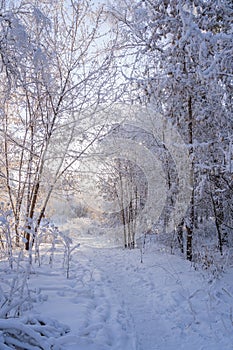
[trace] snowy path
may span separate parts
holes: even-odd
[[[137,341],[137,350],[169,350],[175,349],[177,345],[181,349],[187,349],[187,345],[182,336],[182,334],[189,325],[194,321],[192,312],[188,312],[184,317],[185,319],[178,323],[174,319],[177,307],[182,307],[182,303],[185,299],[179,275],[168,261],[164,267],[164,261],[159,261],[158,257],[155,257],[156,263],[152,265],[153,271],[149,271],[147,266],[140,263],[139,251],[121,253],[117,249],[114,253],[114,261],[111,253],[106,255],[106,250],[101,251],[96,251],[95,256],[96,261],[103,262],[101,267],[109,278],[109,282],[121,301],[124,300],[125,305],[132,318],[134,324]],[[182,290],[182,294],[177,292],[177,288]],[[192,349],[198,349],[197,344]],[[186,307],[189,308],[188,302]]]
[[[211,286],[203,280],[203,277],[191,268],[189,263],[177,257],[156,252],[144,256],[144,263],[141,264],[139,250],[131,251],[123,251],[119,249],[101,249],[95,251],[93,258],[106,277],[106,280],[118,297],[119,301],[123,301],[129,317],[134,324],[136,339],[136,350],[166,350],[185,349],[194,350],[233,349],[233,326],[230,314],[233,303],[232,295],[233,287],[232,281],[224,287]]]
[[[204,280],[200,273],[193,270],[188,262],[177,257],[161,252],[158,247],[153,252],[148,251],[143,258],[143,263],[140,262],[140,249],[130,251],[114,248],[102,248],[95,239],[91,240],[82,239],[81,246],[73,256],[70,280],[66,279],[59,264],[56,268],[49,271],[46,266],[39,269],[31,282],[34,287],[40,287],[42,294],[47,294],[49,300],[40,303],[37,309],[45,315],[55,318],[71,327],[71,337],[64,346],[64,350],[174,350],[178,349],[201,350],[233,350],[233,335],[232,309],[233,305],[233,291],[232,274],[226,274],[223,279],[211,284]]]
[[[172,331],[167,329],[167,325],[162,321],[161,317],[160,310],[156,310],[156,301],[158,297],[153,280],[148,273],[142,274],[143,266],[135,266],[125,255],[122,261],[123,256],[116,251],[113,263],[112,256],[105,256],[103,251],[96,252],[97,262],[101,261],[99,254],[104,258],[104,264],[102,264],[102,268],[109,277],[109,284],[112,283],[112,288],[118,296],[119,300],[123,300],[132,320],[134,324],[137,342],[137,350],[152,349],[150,350],[161,349],[161,341],[158,342],[158,338],[161,337],[166,338],[166,333]],[[163,298],[161,291],[160,299]]]
[[[46,296],[46,302],[42,297],[42,302],[36,305],[36,310],[44,316],[51,318],[56,319],[70,327],[71,331],[70,335],[65,339],[66,342],[61,349],[68,350],[135,350],[135,337],[131,326],[122,304],[113,293],[101,271],[94,265],[89,256],[81,251],[77,251],[77,254],[73,258],[70,278],[66,279],[64,272],[60,267],[62,258],[55,257],[59,262],[57,267],[49,270],[47,265],[43,265],[37,269],[34,276],[30,279],[30,283],[33,288],[39,288],[41,296]]]

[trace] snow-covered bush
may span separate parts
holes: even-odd
[[[218,255],[220,253],[215,250],[211,249],[206,246],[199,251],[198,251],[194,254],[192,264],[196,270],[201,270],[206,274],[207,274],[209,281],[212,281],[221,277],[222,273],[224,272],[224,268],[227,262],[226,257]]]
[[[17,319],[0,319],[0,348],[4,350],[10,349],[27,350],[35,350],[40,349],[45,350],[56,349],[60,349],[58,344],[57,339],[63,336],[69,332],[69,328],[67,326],[63,325],[56,321],[51,320],[43,317],[28,316],[23,318]]]
[[[66,277],[69,278],[70,269],[70,265],[72,257],[72,253],[81,245],[79,244],[77,244],[73,245],[73,242],[70,236],[69,235],[69,231],[65,231],[67,232],[59,232],[59,236],[63,245],[64,249],[63,265],[63,269],[64,267],[66,271]]]
[[[13,251],[12,244],[10,251],[12,262],[11,267],[5,260],[1,261],[0,270],[0,349],[34,350],[39,349],[45,350],[48,349],[61,349],[62,342],[61,338],[69,332],[68,327],[54,320],[37,315],[33,310],[34,303],[46,300],[46,296],[41,294],[39,289],[30,288],[28,283],[33,267],[34,261],[32,258],[33,251],[40,261],[41,259],[39,249],[43,234],[47,234],[45,228],[39,234],[29,252],[25,254],[22,250]],[[67,266],[66,271],[68,277],[69,271],[69,263],[72,250],[70,241],[66,245],[66,256]],[[48,225],[49,229],[49,234],[53,235],[54,239],[51,243],[55,245],[58,230]],[[2,216],[2,228],[4,224],[5,233],[11,237],[11,230],[6,219],[4,222]],[[1,245],[6,249],[5,240]]]
[[[70,230],[65,230],[61,231],[53,223],[45,219],[34,237],[33,245],[31,244],[29,252],[29,265],[32,261],[32,254],[35,257],[34,262],[40,264],[47,262],[52,268],[54,265],[55,251],[58,250],[63,254],[63,262],[62,267],[65,269],[67,278],[69,278],[70,264],[74,250],[78,248],[81,244],[73,244],[73,240],[70,236]],[[40,248],[43,247],[43,249]]]

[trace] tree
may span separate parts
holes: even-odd
[[[109,94],[109,88],[115,76],[115,69],[110,70],[112,62],[112,50],[108,39],[106,45],[98,44],[104,33],[102,25],[105,20],[105,13],[103,7],[92,7],[89,1],[83,0],[78,2],[45,0],[40,2],[36,1],[26,2],[12,2],[10,6],[2,3],[0,11],[0,29],[1,79],[2,83],[0,92],[1,104],[1,147],[4,158],[1,163],[1,177],[7,190],[8,197],[14,216],[14,224],[17,243],[23,229],[26,242],[26,249],[30,248],[42,220],[46,213],[46,208],[50,197],[62,176],[76,163],[98,136],[100,130],[94,131],[94,111],[97,105],[106,100],[110,101],[116,98]]]
[[[193,174],[193,192],[190,206],[184,221],[186,236],[186,255],[188,260],[192,260],[192,240],[195,227],[199,215],[210,195],[204,189],[208,187],[209,175],[216,172],[228,177],[226,168],[230,165],[225,155],[229,154],[232,135],[232,62],[231,58],[233,49],[232,42],[232,24],[231,17],[233,12],[232,3],[226,0],[216,5],[216,1],[164,1],[150,0],[130,2],[126,0],[120,2],[119,6],[112,5],[112,14],[121,34],[122,41],[121,45],[124,49],[132,68],[125,68],[123,72],[125,78],[131,86],[131,95],[134,103],[151,104],[174,124],[186,143],[189,151]]]

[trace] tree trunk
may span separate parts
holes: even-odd
[[[189,210],[188,219],[186,222],[187,237],[186,256],[187,260],[192,261],[192,247],[193,231],[195,218],[194,205],[195,200],[194,185],[194,163],[193,136],[193,123],[192,102],[192,98],[193,97],[189,96],[188,101],[188,126],[189,144],[190,148],[189,149],[189,154],[192,164],[192,194],[190,206]]]
[[[184,219],[182,219],[182,220],[177,227],[177,238],[181,252],[182,252],[183,255],[184,251],[184,240],[183,233]]]
[[[217,231],[218,237],[218,241],[219,249],[221,256],[223,253],[223,243],[221,226],[223,221],[224,215],[223,211],[220,204],[219,207],[218,207],[215,201],[212,191],[211,192],[211,198],[213,206],[214,215],[215,219],[215,223]]]

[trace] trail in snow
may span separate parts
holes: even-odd
[[[123,303],[119,300],[108,285],[105,277],[86,253],[78,251],[72,260],[71,277],[66,279],[65,274],[61,267],[62,256],[56,255],[55,261],[57,266],[50,270],[46,264],[36,269],[34,276],[30,280],[30,285],[34,288],[38,288],[43,296],[46,296],[47,300],[36,304],[35,310],[45,316],[59,320],[70,327],[71,332],[62,348],[65,350],[135,350],[135,338],[131,324],[125,311]]]
[[[137,350],[173,350],[177,348],[193,350],[218,350],[223,348],[227,350],[232,349],[233,339],[233,326],[231,316],[231,312],[233,304],[233,285],[231,279],[225,281],[222,286],[220,280],[214,284],[210,284],[197,272],[191,268],[190,263],[177,257],[154,251],[153,253],[144,255],[144,263],[140,264],[140,250],[126,251],[119,249],[95,249],[93,253],[90,248],[89,253],[105,277],[104,283],[107,281],[112,290],[118,297],[119,302],[123,301],[128,317],[132,320],[135,330]]]
[[[56,268],[49,270],[46,264],[37,270],[34,278],[30,280],[31,285],[41,287],[41,294],[47,294],[48,298],[46,302],[41,302],[37,307],[37,311],[70,325],[72,338],[64,345],[64,350],[176,350],[176,348],[194,350],[232,350],[233,338],[233,324],[232,320],[233,294],[232,272],[225,274],[224,278],[213,283],[208,283],[199,272],[193,270],[189,263],[181,258],[162,253],[157,246],[152,252],[148,250],[144,256],[142,264],[140,260],[140,251],[137,249],[129,251],[116,248],[103,248],[95,237],[79,238],[81,246],[73,256],[71,270],[71,276],[68,281],[62,273],[60,254],[55,255],[57,263]]]

